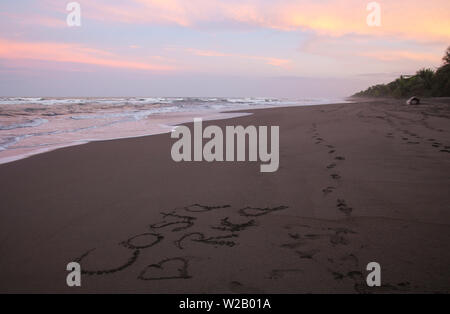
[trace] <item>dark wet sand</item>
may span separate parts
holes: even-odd
[[[393,101],[257,110],[251,116],[203,123],[221,125],[280,125],[280,169],[274,173],[259,173],[259,163],[174,163],[170,155],[172,141],[168,134],[131,139],[97,142],[58,150],[0,166],[0,292],[65,292],[214,293],[265,293],[450,292],[450,106],[444,102],[429,101],[414,108]],[[65,266],[72,261],[79,261],[84,271],[81,288],[67,288]],[[365,284],[366,264],[372,261],[380,262],[382,269],[382,288],[370,288]]]

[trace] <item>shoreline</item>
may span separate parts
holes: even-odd
[[[76,136],[72,139],[68,138],[59,143],[52,143],[38,144],[31,142],[32,147],[23,144],[17,148],[11,149],[0,147],[0,164],[8,163],[27,158],[34,155],[45,153],[61,148],[86,144],[86,143],[99,141],[124,139],[168,133],[170,132],[172,127],[178,125],[191,122],[196,117],[202,117],[204,121],[226,119],[236,117],[240,115],[246,115],[246,111],[273,108],[280,108],[302,106],[328,105],[333,103],[302,105],[285,105],[268,107],[264,106],[255,106],[252,108],[241,108],[221,110],[204,110],[180,112],[160,113],[153,114],[140,121],[136,121],[136,125],[131,124],[130,126],[111,132],[105,131],[105,134],[87,134],[83,136]],[[11,137],[28,139],[31,131],[31,138],[36,134],[66,133],[61,125],[61,129],[55,128],[46,129],[48,126],[44,124],[38,124],[36,128],[22,128],[23,135],[14,135]],[[42,120],[44,116],[34,117],[34,120]],[[92,127],[82,127],[82,129],[88,129]],[[132,132],[133,129],[141,130]],[[136,134],[127,135],[130,132]],[[127,111],[123,113],[118,112],[117,114],[123,114]],[[14,150],[19,150],[19,152],[14,152]],[[6,138],[9,140],[11,135]]]
[[[172,141],[169,134],[93,142],[56,150],[14,162],[0,165],[2,209],[0,213],[0,292],[115,293],[385,293],[450,292],[450,236],[449,155],[445,151],[450,144],[450,105],[408,107],[399,102],[368,101],[359,103],[247,110],[251,115],[212,121],[204,121],[204,125],[243,125],[280,125],[280,167],[276,173],[259,173],[259,162],[172,162],[170,154]],[[82,287],[75,292],[65,285],[66,264],[76,260],[83,266]],[[366,265],[374,260],[382,266],[382,287],[370,288],[365,285]]]
[[[48,147],[24,150],[24,152],[8,156],[4,156],[0,157],[0,165],[24,159],[32,156],[49,152],[62,148],[86,144],[91,142],[115,140],[162,134],[171,132],[171,127],[191,122],[196,117],[201,117],[205,121],[228,119],[246,115],[248,111],[275,108],[297,107],[297,105],[281,105],[283,106],[265,107],[259,107],[244,109],[230,109],[222,111],[218,110],[212,110],[180,112],[175,112],[163,114],[159,113],[151,116],[151,118],[147,117],[145,122],[156,119],[156,122],[152,122],[149,126],[154,129],[145,134],[125,135],[119,135],[109,138],[102,138],[102,134],[97,138],[92,139],[86,138],[73,140],[73,142],[57,144],[46,144]],[[330,105],[335,103],[325,104],[298,105],[299,107],[308,106]],[[157,122],[157,121],[162,119],[166,123],[162,124]],[[34,130],[32,127],[30,131]]]
[[[189,122],[186,117],[186,120],[183,119],[176,122],[176,124],[170,125],[164,125],[158,124],[157,126],[166,128],[167,130],[161,129],[148,134],[138,135],[132,135],[128,136],[111,138],[101,139],[90,139],[78,140],[74,142],[58,145],[54,145],[50,148],[46,148],[8,157],[0,157],[0,165],[22,160],[36,155],[43,154],[56,150],[64,148],[88,144],[89,143],[105,141],[111,141],[125,139],[129,139],[150,136],[170,133],[171,132],[170,128],[172,128],[178,125],[184,124]],[[241,114],[236,113],[234,116],[233,112],[218,112],[216,113],[210,113],[204,117],[204,121],[212,121],[226,119],[231,119],[235,117],[244,116],[247,114],[244,112]],[[203,113],[199,115],[205,115]]]

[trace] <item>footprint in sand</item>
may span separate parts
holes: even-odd
[[[359,265],[359,260],[355,255],[351,253],[352,254],[344,255],[344,256],[340,258],[340,262],[341,261],[345,263],[349,263],[356,267],[360,266]],[[352,233],[354,233],[353,231]]]
[[[296,255],[297,253],[301,259],[313,259],[314,255],[320,252],[320,250],[314,249],[306,251],[296,251]]]
[[[288,233],[288,236],[292,238],[293,239],[297,240],[301,238],[301,237],[298,233],[292,234],[293,233]]]
[[[339,174],[334,173],[330,175],[334,180],[338,180],[342,178],[341,177]]]
[[[301,273],[305,272],[301,269],[274,269],[270,272],[269,277],[269,279],[280,279],[284,277],[286,275],[284,274],[295,273]]]
[[[338,273],[340,272],[331,271],[333,276],[334,276],[335,280],[344,280],[342,279],[349,278],[355,280],[360,280],[363,278],[363,274],[359,271],[351,271],[346,274]]]
[[[337,208],[347,216],[348,216],[352,213],[353,209],[347,205],[345,200],[343,199],[338,199],[337,202]]]
[[[347,237],[345,237],[345,235],[341,233],[337,233],[335,234],[330,236],[330,243],[333,245],[347,245],[350,243]]]
[[[335,191],[335,187],[330,186],[326,188],[321,191],[323,192],[325,196],[333,192],[334,189]]]

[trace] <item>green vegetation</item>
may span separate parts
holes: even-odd
[[[394,81],[387,84],[381,84],[369,87],[369,88],[354,95],[356,97],[409,97],[413,96],[430,97],[450,97],[450,48],[447,48],[445,56],[443,58],[443,65],[435,71],[431,69],[422,69],[416,72],[415,76],[407,77],[402,76]]]

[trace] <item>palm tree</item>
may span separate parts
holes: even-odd
[[[425,68],[418,71],[417,70],[416,76],[420,78],[423,83],[424,87],[427,89],[431,89],[433,82],[434,76],[435,74],[433,70],[428,68]]]
[[[443,58],[444,64],[446,65],[450,64],[450,45],[447,49],[445,54]]]

